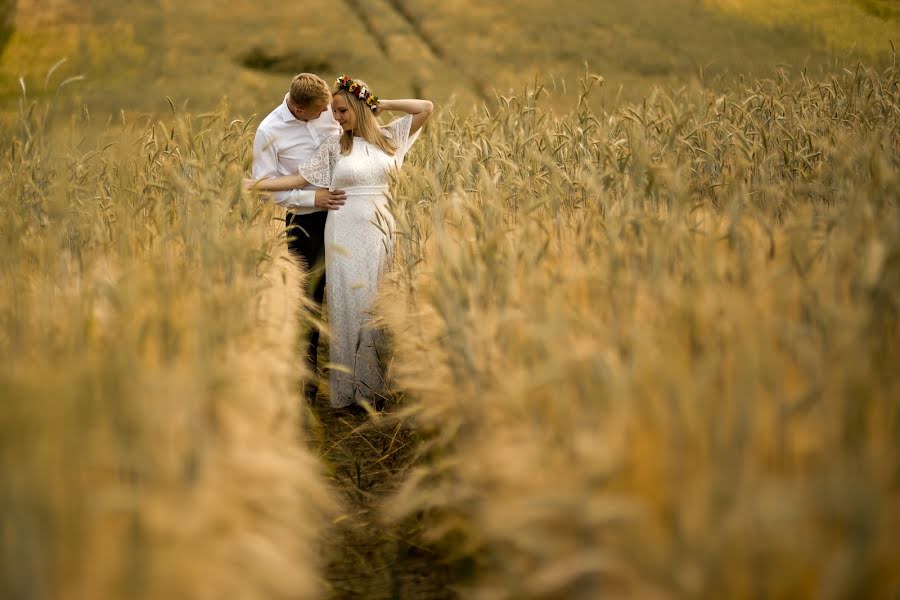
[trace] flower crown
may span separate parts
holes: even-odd
[[[368,90],[366,86],[356,81],[348,75],[342,75],[336,79],[335,86],[339,89],[347,90],[351,94],[366,104],[373,112],[377,109],[379,98]]]

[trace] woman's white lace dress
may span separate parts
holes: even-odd
[[[386,267],[393,241],[394,220],[387,209],[389,172],[400,168],[407,150],[417,136],[410,137],[411,114],[395,121],[383,129],[397,146],[396,154],[391,156],[359,137],[355,138],[350,155],[341,155],[340,136],[330,137],[323,142],[309,162],[299,167],[300,174],[309,182],[320,187],[346,190],[348,200],[341,208],[328,214],[325,230],[326,293],[328,307],[331,405],[335,407],[347,406],[361,399],[372,400],[386,389],[379,354],[381,348],[378,332],[367,326],[380,277]]]

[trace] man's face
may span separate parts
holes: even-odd
[[[316,103],[303,107],[298,106],[289,101],[288,104],[292,113],[298,120],[307,121],[317,118],[328,108],[327,102]]]

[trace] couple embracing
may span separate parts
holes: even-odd
[[[285,208],[290,250],[308,269],[307,293],[318,311],[327,293],[329,331],[330,401],[334,408],[358,407],[363,401],[376,403],[385,391],[383,367],[379,357],[378,332],[366,326],[380,277],[386,266],[391,248],[394,222],[387,208],[389,174],[402,166],[404,157],[433,110],[432,102],[417,99],[379,100],[363,82],[345,75],[337,79],[331,88],[317,75],[302,73],[294,78],[282,104],[269,114],[258,127],[253,148],[253,177],[246,186],[269,193],[274,202]],[[314,322],[307,331],[306,352],[311,372],[315,378],[319,332]],[[383,112],[407,113],[383,127],[376,117]],[[312,400],[317,392],[315,383],[306,384],[307,399]]]

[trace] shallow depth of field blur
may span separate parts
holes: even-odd
[[[290,76],[299,71],[316,71],[329,81],[344,71],[365,78],[375,89],[395,96],[426,95],[445,104],[451,97],[463,112],[491,95],[491,89],[506,95],[538,77],[551,89],[554,107],[565,112],[571,105],[584,64],[607,79],[604,92],[593,99],[595,108],[641,99],[659,84],[675,90],[696,80],[711,81],[721,74],[771,76],[779,64],[814,69],[830,63],[832,52],[866,59],[890,53],[890,41],[899,38],[898,8],[892,0],[638,0],[628,2],[517,0],[492,3],[422,0],[308,0],[298,3],[247,0],[175,2],[168,0],[3,0],[4,12],[13,26],[0,62],[0,99],[8,109],[20,95],[19,76],[25,76],[33,94],[42,91],[45,73],[61,58],[69,59],[59,75],[86,77],[67,91],[67,104],[77,110],[84,101],[98,115],[165,111],[168,97],[196,112],[208,111],[225,98],[236,113],[263,116],[283,93]]]
[[[407,0],[281,2],[0,0],[0,598],[505,598],[899,598],[900,594],[900,68],[892,48],[900,39],[900,8],[891,0],[635,0],[631,2]],[[365,79],[383,97],[427,96],[438,109],[395,183],[396,248],[379,300],[380,323],[391,333],[394,400],[371,433],[390,449],[380,458],[336,454],[335,424],[323,411],[304,409],[296,389],[304,368],[297,346],[303,274],[285,253],[279,210],[240,190],[256,125],[280,101],[293,74],[307,69],[331,80],[343,71]],[[402,562],[427,553],[431,567],[416,575],[434,585],[384,583]],[[334,529],[360,521],[350,497],[373,512],[361,534],[335,536]],[[406,456],[388,483],[361,485],[391,463],[402,441]],[[379,543],[401,548],[385,565],[365,563]],[[349,497],[337,483],[346,470],[357,487]]]

